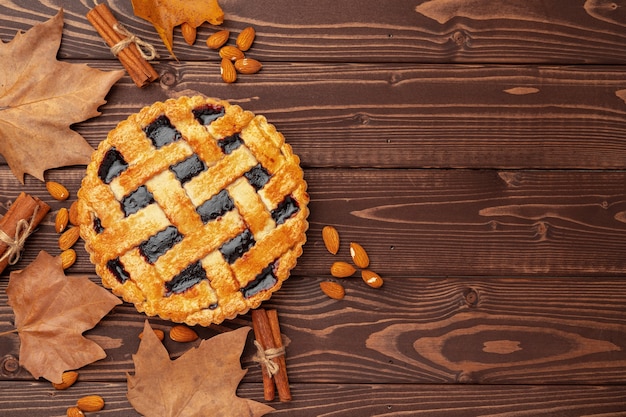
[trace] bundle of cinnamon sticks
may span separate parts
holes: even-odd
[[[276,310],[272,310],[256,309],[251,312],[253,328],[256,340],[266,352],[277,352],[271,355],[266,359],[274,363],[272,367],[277,371],[273,374],[267,370],[267,365],[261,362],[263,376],[264,394],[265,401],[273,401],[277,390],[280,402],[286,402],[291,400],[291,394],[287,374],[285,357],[278,317]]]
[[[86,16],[88,20],[106,42],[109,47],[113,48],[128,40],[131,35],[124,29],[109,9],[104,3],[100,3],[88,12]],[[127,46],[117,53],[117,57],[135,83],[138,87],[142,87],[159,78],[158,74],[144,57],[135,42],[128,42]]]
[[[0,230],[12,240],[23,241],[31,234],[44,218],[51,208],[44,202],[37,198],[22,192],[13,203],[5,215],[0,220]],[[10,245],[0,240],[0,272],[2,272],[10,263],[13,256],[5,256],[7,250],[10,250]],[[24,229],[25,236],[15,236],[21,223],[25,223],[27,225]],[[15,260],[19,259],[19,253],[21,246],[14,249],[17,251]]]

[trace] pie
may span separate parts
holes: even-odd
[[[81,237],[104,286],[146,314],[192,325],[218,323],[257,307],[279,289],[295,266],[306,239],[309,198],[299,159],[282,135],[263,117],[221,100],[195,96],[158,102],[142,109],[117,125],[93,154],[78,194],[78,213]]]

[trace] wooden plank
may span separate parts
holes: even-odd
[[[127,76],[113,87],[99,117],[74,125],[75,129],[94,147],[121,121],[144,106],[183,94],[203,93],[230,100],[258,114],[263,114],[283,133],[307,167],[456,168],[543,169],[623,169],[626,156],[626,67],[576,68],[572,67],[448,66],[420,66],[400,64],[269,64],[258,74],[243,76],[235,87],[222,83],[217,63],[184,62],[179,65],[165,64],[156,67],[163,75],[161,81],[139,91]],[[119,67],[114,63],[99,61],[88,64],[108,70]]]
[[[526,168],[623,169],[626,155],[626,105],[626,67],[570,68],[491,66],[435,66],[351,64],[331,65],[269,64],[258,74],[243,79],[236,92],[224,87],[218,80],[217,85],[207,75],[207,68],[188,64],[172,78],[171,90],[190,89],[227,98],[267,117],[277,126],[301,157],[303,165],[312,167],[501,168],[511,169]],[[124,94],[123,102],[128,103],[130,94]]]
[[[626,389],[618,386],[599,387],[595,386],[461,386],[429,385],[417,387],[410,384],[292,384],[293,400],[285,403],[275,402],[266,403],[276,409],[270,416],[320,417],[379,416],[398,416],[402,415],[448,417],[518,415],[576,417],[584,416],[607,417],[626,416]],[[140,416],[126,400],[126,383],[79,383],[65,392],[56,392],[44,384],[32,383],[12,383],[0,382],[0,403],[5,417],[44,417],[65,415],[65,410],[83,395],[99,394],[105,399],[105,409],[97,414],[112,417],[125,417]],[[242,384],[236,393],[240,397],[264,402],[261,384]]]
[[[319,239],[321,227],[327,224],[335,225],[343,236],[344,242],[356,241],[364,245],[371,254],[372,264],[384,274],[411,273],[440,276],[457,275],[622,275],[624,270],[622,242],[625,225],[623,220],[625,183],[623,173],[556,171],[446,171],[414,170],[406,171],[384,170],[307,170],[312,199],[310,241],[306,248],[302,263],[306,271],[317,271],[325,253]]]
[[[297,275],[327,274],[333,260],[348,258],[347,245],[351,240],[361,243],[370,254],[373,268],[388,276],[416,275],[421,276],[477,275],[512,276],[622,276],[626,271],[626,242],[623,237],[626,229],[626,173],[619,171],[543,171],[312,169],[305,172],[311,198],[310,230],[304,252],[295,271]],[[58,208],[67,207],[74,199],[84,172],[82,168],[52,171],[48,177],[66,185],[71,193],[70,201],[59,203],[49,197],[43,183],[29,177],[24,187],[16,187],[17,182],[6,167],[0,168],[0,200],[5,208],[22,190],[43,199],[53,207],[37,233],[30,238],[22,260],[14,268],[22,267],[35,258],[40,248],[47,248],[55,255],[58,236],[53,228],[54,217]],[[321,238],[321,229],[325,224],[338,227],[343,243],[339,258],[333,258],[324,248]],[[93,272],[82,246],[77,244],[79,258],[72,270],[76,272]]]
[[[330,383],[505,384],[626,384],[626,279],[560,279],[556,278],[524,279],[462,277],[441,279],[408,277],[388,278],[380,289],[368,288],[358,277],[341,280],[346,289],[347,297],[340,301],[331,300],[320,291],[319,284],[330,277],[291,277],[264,307],[278,310],[287,351],[287,365],[290,382],[306,384]],[[117,307],[86,335],[106,349],[107,358],[81,369],[81,381],[121,381],[134,367],[131,356],[136,352],[146,316],[136,312],[133,306],[126,304]],[[228,330],[252,325],[248,314],[216,326],[195,328],[203,339]],[[12,329],[13,314],[7,303],[5,291],[7,280],[3,277],[0,281],[0,332]],[[250,339],[242,356],[244,367],[249,369],[245,382],[261,382],[260,368],[252,359],[255,352]],[[19,338],[16,333],[4,337],[0,349],[0,357],[19,358]],[[195,344],[181,344],[165,338],[165,345],[174,359]],[[14,373],[0,375],[2,379],[33,380],[26,370],[21,369]],[[173,323],[150,317],[151,325],[167,333]]]
[[[555,1],[548,3],[538,0],[526,1],[523,8],[511,0],[501,2],[496,9],[488,2],[473,2],[469,5],[462,0],[437,0],[409,2],[399,0],[379,2],[349,0],[338,4],[329,0],[297,3],[288,0],[258,1],[233,1],[221,2],[226,14],[224,26],[235,34],[246,26],[253,25],[259,34],[249,55],[264,61],[299,62],[377,62],[538,63],[580,64],[599,63],[624,64],[626,53],[626,30],[620,7],[597,1]],[[66,21],[61,56],[67,58],[108,58],[111,54],[84,17],[92,4],[88,2],[65,2],[64,6]],[[19,30],[24,30],[55,15],[59,7],[43,1],[29,1],[28,7],[11,3],[0,5],[0,14],[6,16],[0,29],[0,39],[6,42]],[[109,5],[117,17],[129,30],[155,46],[163,59],[171,58],[150,23],[134,16],[131,1],[108,1]],[[207,37],[217,29],[206,24],[200,27],[196,44],[192,47],[185,45],[178,27],[174,32],[175,53],[180,60],[217,60],[217,54],[212,54],[204,44]]]

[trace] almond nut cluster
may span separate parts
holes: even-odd
[[[76,251],[72,248],[78,240],[80,236],[77,218],[76,207],[76,202],[72,202],[69,209],[63,206],[57,213],[55,219],[55,231],[60,234],[58,244],[61,251],[60,255],[62,266],[64,270],[68,268],[74,264],[76,260]],[[59,201],[66,201],[69,197],[70,193],[65,186],[57,182],[51,181],[47,181],[46,187],[51,197]]]
[[[261,70],[262,65],[258,60],[246,57],[245,52],[249,50],[255,40],[256,32],[253,27],[247,27],[240,32],[236,39],[236,46],[228,45],[224,45],[229,41],[230,33],[228,30],[221,30],[208,37],[206,44],[210,49],[219,50],[219,54],[222,59],[220,66],[221,75],[224,82],[229,83],[234,83],[237,79],[238,73],[243,74],[254,74]]]
[[[361,277],[366,284],[373,288],[380,288],[383,284],[383,279],[376,273],[368,268],[370,263],[369,256],[363,247],[359,244],[355,242],[350,242],[350,252],[352,263],[341,261],[337,261],[332,264],[330,268],[331,275],[336,278],[346,278],[352,276],[357,272],[357,267],[361,272]],[[326,248],[331,254],[335,255],[339,252],[340,240],[338,232],[333,226],[325,226],[322,230],[322,237]],[[329,297],[335,299],[342,299],[345,295],[345,289],[339,282],[327,281],[320,283],[321,290]]]

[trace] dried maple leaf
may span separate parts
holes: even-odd
[[[69,277],[64,274],[60,257],[53,257],[42,250],[35,260],[23,270],[11,272],[7,290],[8,302],[15,312],[15,326],[20,336],[20,364],[36,378],[43,377],[52,382],[60,383],[63,371],[77,369],[107,356],[104,350],[94,342],[82,336],[83,332],[92,328],[116,305],[122,303],[118,298],[86,277]]]
[[[237,397],[236,390],[246,371],[241,368],[240,359],[250,328],[246,327],[203,340],[199,346],[188,351],[172,362],[165,348],[146,321],[141,342],[137,354],[133,355],[135,366],[135,376],[127,375],[128,383],[127,397],[136,411],[147,417],[168,417],[172,416],[203,417],[211,416],[252,417],[263,416],[274,408],[252,400]]]
[[[184,23],[196,28],[206,21],[213,25],[219,25],[223,23],[224,17],[224,13],[219,5],[217,0],[197,0],[193,1],[185,0],[132,0],[134,14],[152,23],[167,49],[174,57],[173,48],[173,28]]]
[[[71,165],[88,164],[93,149],[80,134],[70,129],[70,125],[99,115],[98,107],[106,102],[104,98],[114,83],[124,74],[124,70],[105,72],[91,68],[83,64],[73,64],[56,60],[56,55],[61,42],[64,12],[60,10],[56,16],[46,22],[34,26],[26,32],[16,34],[15,38],[6,44],[0,41],[0,151],[14,174],[23,185],[25,172],[43,181],[43,174],[48,169]]]

